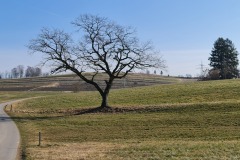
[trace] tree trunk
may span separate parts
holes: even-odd
[[[108,93],[104,93],[100,96],[102,96],[102,102],[100,108],[108,108],[109,107],[108,104]]]
[[[112,77],[110,77],[109,81],[105,81],[106,83],[106,87],[104,91],[104,92],[101,93],[102,99],[102,103],[100,107],[100,108],[104,109],[102,108],[110,108],[108,105],[108,95],[112,86],[112,85],[114,78]]]

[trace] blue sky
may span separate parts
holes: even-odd
[[[0,72],[4,72],[20,64],[27,66],[36,66],[41,60],[41,55],[29,55],[26,46],[30,40],[36,37],[40,32],[41,28],[46,27],[63,29],[68,32],[72,32],[75,28],[70,23],[81,14],[92,14],[106,17],[122,25],[136,27],[138,35],[141,41],[151,41],[157,51],[158,49],[165,60],[168,68],[164,73],[177,76],[182,75],[191,74],[195,76],[200,73],[199,64],[203,63],[207,68],[209,63],[208,58],[215,40],[219,37],[229,38],[235,45],[238,51],[240,51],[240,0],[20,0],[0,0],[0,21]]]

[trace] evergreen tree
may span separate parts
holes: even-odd
[[[238,76],[238,72],[239,72],[237,68],[238,64],[238,52],[235,47],[232,41],[227,38],[227,39],[222,38],[218,38],[215,42],[209,58],[210,62],[210,66],[213,67],[214,70],[219,70],[219,79],[230,79]]]

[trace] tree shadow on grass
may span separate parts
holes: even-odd
[[[112,114],[132,112],[134,111],[134,112],[138,111],[136,109],[128,108],[127,109],[123,108],[105,107],[107,108],[96,107],[98,108],[74,109],[76,110],[66,110],[51,112],[53,111],[46,112],[48,111],[42,112],[36,112],[31,114],[36,114],[36,116],[29,116],[30,113],[18,111],[17,113],[16,111],[14,116],[12,113],[11,117],[1,117],[0,115],[0,122],[8,122],[13,120],[14,121],[22,121],[26,120],[37,121],[47,120],[64,118],[74,116],[76,116],[88,114]],[[20,114],[28,114],[26,115],[18,116],[18,112]]]
[[[160,106],[149,106],[147,107],[129,107],[125,108],[113,107],[107,107],[103,108],[99,107],[95,108],[85,109],[74,110],[69,114],[74,115],[92,114],[102,114],[106,113],[111,114],[111,113],[113,114],[130,113],[142,113],[159,112],[182,112],[188,108],[187,106],[177,107],[172,107],[166,106],[168,107]]]
[[[27,120],[38,121],[56,119],[64,118],[68,117],[75,116],[90,114],[115,114],[134,113],[147,113],[160,112],[164,113],[169,112],[167,113],[173,112],[177,113],[176,112],[180,113],[186,111],[188,108],[188,106],[176,107],[164,107],[154,106],[150,107],[130,107],[124,108],[114,107],[110,107],[100,108],[102,107],[90,108],[79,109],[69,110],[64,110],[52,112],[52,111],[46,112],[48,111],[42,112],[36,112],[32,114],[38,114],[35,116],[29,116],[30,113],[23,112],[28,115],[18,116],[16,115],[18,114],[12,115],[10,116],[12,117],[0,117],[0,122],[6,122],[11,120]],[[21,114],[20,110],[17,112]]]
[[[21,116],[13,116],[11,117],[0,117],[0,123],[7,122],[17,121],[21,121],[22,119],[22,121],[26,120],[37,121],[47,120],[50,119],[48,120],[52,119],[56,119],[66,117],[64,116],[50,116],[52,117],[48,116],[39,116],[33,117],[25,116],[19,117]]]

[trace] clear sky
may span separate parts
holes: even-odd
[[[0,72],[4,72],[18,65],[33,66],[37,65],[41,60],[41,55],[29,55],[28,50],[26,46],[31,39],[35,38],[43,27],[63,29],[68,32],[74,31],[75,28],[70,23],[81,14],[92,14],[106,17],[122,25],[135,27],[141,41],[151,41],[155,47],[155,49],[160,51],[167,63],[168,69],[163,73],[177,76],[189,74],[195,76],[200,73],[200,67],[201,61],[207,68],[209,63],[208,58],[215,40],[219,37],[228,38],[233,41],[238,51],[240,51],[240,0],[0,0]]]

